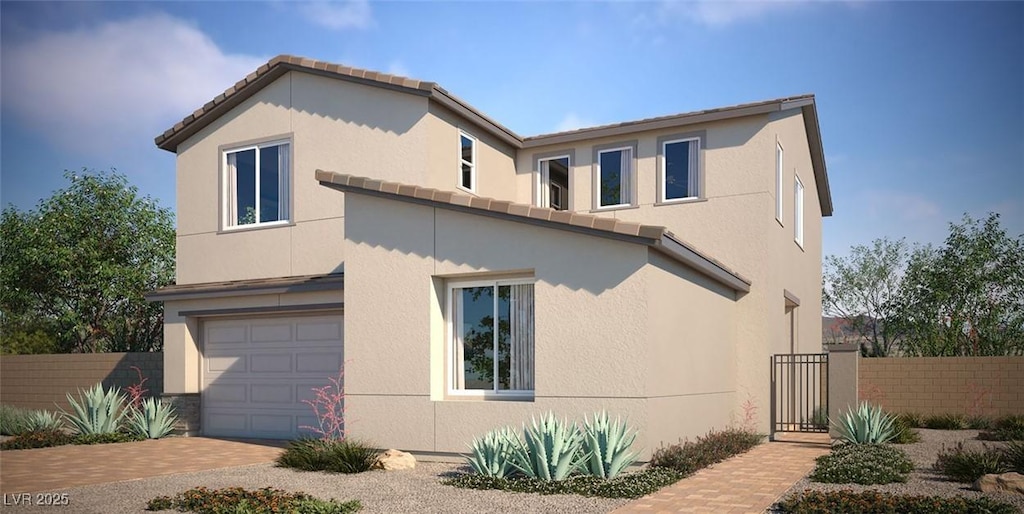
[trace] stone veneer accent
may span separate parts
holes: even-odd
[[[201,426],[201,398],[199,393],[193,393],[171,394],[169,393],[162,396],[162,402],[173,406],[178,419],[174,427],[175,435],[196,436],[200,434]]]

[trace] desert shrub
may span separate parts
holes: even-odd
[[[924,428],[924,423],[925,417],[919,413],[911,412],[907,412],[896,415],[898,421],[911,428]]]
[[[810,476],[813,481],[827,483],[853,483],[865,485],[884,484],[906,481],[910,473],[914,468],[913,463],[904,451],[892,445],[880,444],[843,444],[833,448],[830,453],[817,458],[815,467]]]
[[[998,419],[985,431],[980,433],[978,439],[998,441],[1015,441],[1024,440],[1024,415],[1010,415]]]
[[[508,427],[490,431],[481,438],[474,438],[470,446],[471,452],[466,461],[473,469],[475,473],[491,477],[506,478],[515,474],[515,469],[512,464],[513,449],[523,444],[516,433]]]
[[[974,430],[984,430],[992,428],[994,423],[991,417],[980,415],[970,415],[965,418],[966,428]]]
[[[505,478],[493,477],[477,474],[465,474],[442,480],[442,484],[463,488],[483,490],[491,489],[515,492],[542,494],[572,494],[590,497],[621,498],[636,498],[652,493],[681,479],[685,476],[671,468],[647,468],[633,473],[622,473],[611,479],[603,479],[589,475],[575,475],[559,481],[549,481],[527,477]]]
[[[588,455],[583,450],[583,437],[576,424],[565,419],[558,419],[551,411],[539,418],[533,418],[530,425],[525,426],[523,432],[524,437],[523,444],[512,447],[511,465],[520,473],[531,478],[550,481],[564,480],[574,473],[586,471],[585,459]]]
[[[71,444],[89,445],[96,444],[105,444],[114,443],[133,442],[145,440],[145,437],[138,434],[128,434],[116,432],[115,433],[89,434],[74,436]]]
[[[606,411],[593,414],[593,421],[585,417],[582,430],[583,440],[582,450],[587,456],[585,470],[590,474],[599,478],[613,478],[619,475],[624,469],[633,464],[639,453],[630,449],[637,435],[636,430],[629,428],[627,422],[617,417],[613,421]]]
[[[713,431],[703,436],[699,436],[694,442],[687,441],[682,443],[656,449],[649,464],[653,467],[662,467],[674,469],[683,475],[687,476],[701,469],[747,451],[764,441],[765,436],[748,430],[734,428],[721,431]]]
[[[893,427],[894,435],[890,442],[896,444],[909,444],[919,442],[921,439],[920,433],[911,426],[906,418],[901,415],[894,417]]]
[[[122,421],[129,411],[126,407],[127,396],[116,387],[106,390],[99,383],[86,390],[79,390],[79,399],[74,398],[70,393],[66,395],[72,409],[70,413],[61,409],[62,414],[69,425],[77,435],[116,433],[121,427]]]
[[[873,406],[863,401],[856,409],[852,407],[834,423],[840,437],[846,442],[856,444],[880,444],[890,441],[895,435],[894,425],[895,417],[883,411],[880,406]]]
[[[988,498],[947,497],[893,494],[871,490],[859,492],[849,490],[831,491],[814,491],[806,490],[801,493],[796,493],[785,498],[776,505],[778,512],[797,514],[864,514],[887,513],[916,514],[1010,514],[1016,513],[1016,508],[1011,505]]]
[[[1003,454],[1006,466],[1012,471],[1024,474],[1024,441],[1017,440],[1009,443],[1003,451]]]
[[[968,428],[967,417],[962,414],[947,413],[947,414],[927,416],[923,421],[923,428],[942,430],[963,430]]]
[[[276,462],[279,466],[293,468],[306,471],[325,471],[343,473],[358,473],[370,470],[376,462],[380,452],[372,446],[357,440],[349,439],[340,440],[322,439],[301,439],[290,442],[287,448],[278,458]]]
[[[30,432],[59,430],[64,426],[59,414],[43,410],[34,410],[4,405],[0,405],[0,435],[18,436]]]
[[[237,487],[211,490],[201,486],[173,496],[165,496],[154,498],[147,503],[147,511],[173,510],[203,514],[252,513],[257,514],[344,514],[358,511],[362,507],[359,501],[340,502],[335,500],[321,500],[300,492],[294,493],[268,487],[256,490],[247,490]]]
[[[935,470],[955,481],[970,483],[986,474],[995,473],[1001,473],[1009,471],[1008,467],[1004,460],[1004,451],[986,446],[980,450],[965,448],[961,441],[955,447],[948,449],[944,447],[940,452],[933,466]]]
[[[138,401],[136,406],[131,408],[127,418],[127,426],[130,432],[149,439],[159,439],[171,433],[177,419],[172,406],[153,398]]]
[[[50,447],[71,444],[75,438],[71,435],[59,430],[47,430],[45,431],[29,432],[18,435],[10,439],[0,443],[0,449],[5,450],[15,450]]]

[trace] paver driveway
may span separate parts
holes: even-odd
[[[129,443],[90,445],[71,445],[49,448],[0,452],[0,493],[13,493],[47,491],[78,486],[137,479],[154,476],[271,462],[281,453],[285,442],[273,441],[245,441],[214,439],[199,437],[173,437],[163,439]]]

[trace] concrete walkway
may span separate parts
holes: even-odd
[[[784,436],[785,440],[762,444],[748,452],[700,471],[693,475],[657,492],[639,499],[615,511],[619,513],[717,513],[721,514],[762,513],[793,485],[813,469],[815,458],[829,452],[829,440],[826,434],[793,434]]]
[[[174,437],[163,439],[137,442],[93,445],[69,445],[50,448],[0,451],[0,493],[41,492],[79,486],[146,478],[155,476],[271,462],[281,453],[284,442],[272,441],[245,441],[213,439],[198,437]]]

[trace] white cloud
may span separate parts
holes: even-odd
[[[568,131],[596,125],[595,123],[589,120],[579,117],[576,113],[570,112],[559,122],[555,129],[556,132]]]
[[[741,1],[725,0],[699,0],[684,2],[669,0],[663,0],[659,6],[659,20],[664,21],[668,18],[678,19],[682,18],[698,24],[710,27],[720,27],[764,16],[770,13],[792,9],[808,3],[800,2],[776,0]]]
[[[89,28],[59,33],[42,33],[21,43],[5,44],[2,51],[3,69],[3,103],[28,127],[43,134],[59,148],[95,155],[109,155],[113,149],[152,144],[152,138],[257,68],[266,59],[245,55],[226,54],[208,37],[193,25],[178,18],[158,14],[111,22]]]
[[[869,217],[887,220],[889,222],[899,221],[908,222],[926,222],[938,219],[942,219],[939,205],[923,196],[918,194],[880,190],[872,190],[864,193],[862,199],[865,203]]]
[[[364,29],[373,25],[372,12],[368,0],[352,0],[336,1],[317,0],[299,4],[300,11],[309,22],[334,30],[357,29]]]
[[[410,71],[401,60],[395,60],[390,62],[386,71],[388,74],[401,76],[406,77],[410,77]]]

